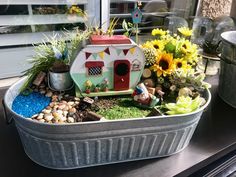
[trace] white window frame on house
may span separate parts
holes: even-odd
[[[87,76],[90,77],[95,77],[102,76],[103,72],[104,62],[102,61],[89,61],[85,63],[85,65],[87,72]],[[97,74],[97,70],[100,70],[99,74],[98,72]],[[91,71],[91,70],[95,70],[96,71]]]
[[[100,0],[0,0],[0,5],[7,5],[5,6],[14,5],[27,5],[28,14],[20,15],[0,15],[0,27],[15,26],[25,25],[30,26],[32,33],[19,33],[5,34],[1,34],[0,47],[0,79],[18,76],[22,75],[22,71],[28,69],[31,65],[27,61],[34,53],[32,44],[36,44],[42,42],[42,39],[45,39],[45,35],[48,36],[54,33],[64,34],[60,31],[35,32],[35,25],[44,25],[59,24],[82,23],[86,23],[82,17],[68,18],[69,15],[65,14],[47,14],[39,15],[33,14],[32,5],[71,5],[75,4],[80,5],[84,5],[85,9],[88,14],[88,24],[100,26]]]
[[[102,26],[103,31],[104,30],[108,29],[110,19],[116,16],[117,17],[123,18],[131,15],[130,14],[110,14],[110,3],[112,2],[127,3],[125,2],[133,3],[137,3],[137,0],[118,0],[120,1],[112,0],[0,0],[0,5],[26,5],[28,9],[28,14],[20,15],[0,15],[0,27],[9,26],[29,25],[31,27],[32,33],[21,33],[5,34],[1,34],[0,47],[0,79],[22,75],[22,71],[28,69],[31,65],[27,61],[34,53],[32,43],[37,43],[42,42],[42,39],[45,39],[44,35],[49,35],[53,33],[53,31],[43,32],[35,32],[35,25],[42,24],[46,25],[55,24],[60,24],[62,23],[67,24],[72,22],[68,21],[67,14],[43,15],[37,15],[33,14],[32,7],[34,5],[63,5],[84,4],[85,9],[88,14],[88,23],[94,26]],[[154,15],[166,15],[159,12],[152,13],[144,13],[143,16]],[[80,17],[75,17],[73,22],[84,22],[84,19]],[[184,9],[186,7],[180,7],[177,1],[186,1],[184,0],[176,0],[176,8]],[[151,26],[145,26],[141,28],[146,28],[151,29],[155,27]],[[58,33],[63,35],[62,31],[55,31]],[[142,2],[148,2],[151,0],[142,0]],[[116,29],[117,33],[118,31],[123,29]]]
[[[134,3],[134,4],[138,2],[138,0],[102,0],[101,3],[101,19],[102,29],[104,30],[108,29],[109,25],[109,22],[111,18],[122,18],[131,17],[131,13],[118,13],[114,14],[110,13],[110,4],[113,3]],[[171,3],[171,12],[151,12],[143,13],[143,18],[145,18],[147,16],[155,16],[164,17],[169,15],[173,15],[177,13],[182,13],[182,15],[184,18],[188,18],[189,13],[191,13],[192,9],[190,8],[192,0],[174,0],[173,3],[172,5]],[[159,27],[159,26],[147,26],[139,28],[140,29],[151,29]],[[122,29],[117,29],[114,31],[118,32],[122,32],[124,30]],[[197,9],[199,0],[196,0],[196,5],[195,9]],[[141,2],[149,2],[152,0],[141,0]]]

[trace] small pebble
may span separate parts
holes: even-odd
[[[46,121],[51,121],[54,117],[53,118],[52,114],[46,114],[45,113],[44,118]]]
[[[80,101],[80,98],[76,97],[74,97],[75,102],[76,101]]]
[[[44,118],[43,114],[42,116],[40,115],[35,119],[40,120]]]
[[[61,115],[57,112],[52,112],[53,117],[58,119],[60,116]]]
[[[44,123],[46,121],[43,119],[41,119],[38,121]]]
[[[39,93],[44,95],[46,92],[45,90],[40,90],[39,92],[41,92]]]
[[[66,117],[68,113],[68,111],[63,111],[63,115]]]
[[[64,122],[68,119],[66,117],[62,117],[61,116],[60,121]]]
[[[75,108],[71,108],[70,110],[69,108],[69,113],[75,113],[76,111],[76,109]]]
[[[71,106],[74,105],[75,102],[71,101],[70,100],[67,104]]]
[[[63,113],[63,111],[61,110],[57,110],[57,113],[62,115]]]
[[[51,113],[51,109],[44,109],[42,112],[46,114],[47,114]]]
[[[36,118],[38,117],[38,114],[34,114],[31,118],[35,119]]]
[[[62,110],[67,106],[64,104],[59,104],[58,107],[58,109]]]
[[[68,123],[74,123],[75,121],[73,117],[68,117],[67,120]]]
[[[54,96],[52,95],[54,94],[50,91],[48,91],[45,96],[50,97]]]

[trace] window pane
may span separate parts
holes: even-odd
[[[150,33],[152,29],[157,28],[165,28],[167,29],[173,27],[172,25],[176,23],[187,24],[191,21],[193,15],[194,16],[197,5],[197,0],[143,0],[140,9],[142,11],[143,15],[141,23],[139,25],[139,37],[141,38],[141,42],[146,40],[146,39],[150,38]],[[122,27],[122,22],[124,19],[128,22],[132,22],[131,13],[137,5],[137,0],[110,0],[110,11],[109,18],[119,18],[119,21],[116,27],[115,33],[124,33],[124,29]],[[173,16],[178,18],[179,21],[176,21],[177,18],[172,18]],[[134,33],[131,35],[135,35]]]
[[[88,21],[90,24],[92,20],[99,21],[100,15],[100,0],[47,0],[2,0],[0,3],[0,38],[1,36],[0,45],[0,78],[22,75],[22,71],[23,71],[30,67],[27,61],[34,53],[32,43],[36,44],[42,42],[43,38],[45,41],[45,36],[51,36],[55,33],[63,34],[62,29],[70,30],[77,26],[81,29],[85,29],[85,18],[74,14],[71,8],[72,5],[87,12],[88,16]],[[8,63],[4,60],[9,58]]]

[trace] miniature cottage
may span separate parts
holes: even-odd
[[[139,81],[143,71],[145,62],[145,58],[143,53],[141,49],[132,40],[131,44],[117,44],[95,45],[88,45],[80,51],[73,64],[70,71],[71,76],[74,81],[76,85],[76,95],[81,97],[81,93],[88,96],[104,96],[109,95],[130,94]],[[89,92],[85,91],[89,88]]]

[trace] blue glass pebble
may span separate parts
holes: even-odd
[[[36,114],[40,113],[44,108],[48,106],[51,100],[51,98],[49,97],[47,97],[37,92],[33,92],[26,96],[22,94],[19,94],[14,100],[12,106],[12,110],[18,114],[26,118],[29,118]]]

